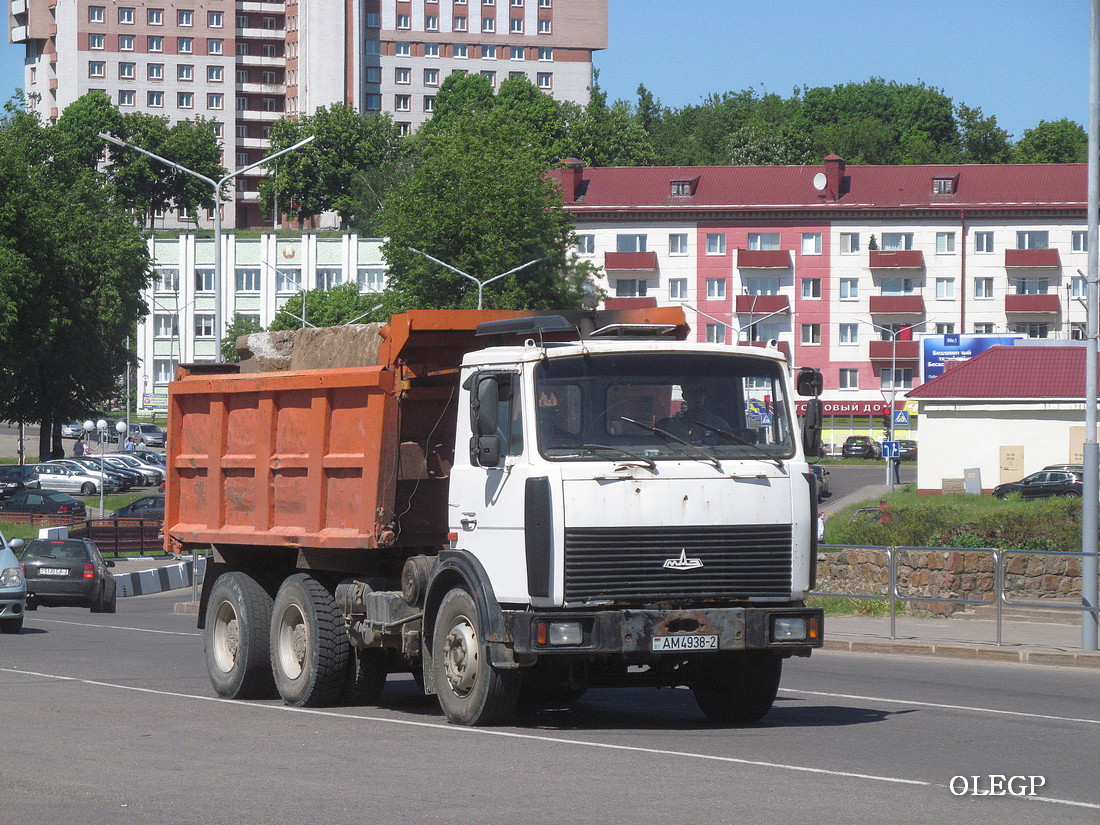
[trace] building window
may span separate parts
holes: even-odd
[[[780,250],[780,233],[748,233],[748,249],[754,251]]]
[[[194,107],[194,92],[177,92],[177,108],[190,109]]]
[[[106,73],[105,68],[106,65],[104,61],[89,61],[88,66],[88,76],[94,78],[104,78]]]
[[[463,32],[467,31],[467,18],[464,16],[457,16],[453,18],[452,28],[455,32]]]
[[[395,95],[395,111],[406,112],[411,111],[411,95]]]
[[[155,272],[156,278],[154,286],[155,293],[169,293],[174,294],[178,292],[179,288],[179,272],[178,268],[166,268],[158,267]]]
[[[424,69],[424,79],[423,81],[425,86],[439,86],[439,69]]]
[[[261,272],[260,268],[243,267],[237,267],[235,271],[236,293],[256,293],[261,291]]]
[[[883,278],[881,284],[881,294],[885,296],[900,296],[911,295],[915,292],[916,286],[915,280],[910,278]]]
[[[954,334],[954,329],[955,327],[954,323],[937,323],[935,326],[935,333],[938,335],[949,335]]]
[[[536,82],[537,88],[544,90],[548,90],[552,88],[552,79],[553,75],[550,73],[540,72],[536,74]]]
[[[246,41],[237,41],[235,46],[236,54],[239,56],[246,56],[250,54],[250,44]]]
[[[468,57],[468,46],[464,44],[454,44],[452,47],[452,53],[454,58],[465,59]]]
[[[495,33],[495,18],[489,17],[482,18],[482,33]]]
[[[297,267],[279,267],[276,273],[276,290],[278,294],[295,293],[302,289],[301,284],[301,269]]]
[[[684,233],[669,234],[669,255],[688,255],[688,235]]]
[[[802,254],[807,255],[822,255],[822,233],[802,233]]]
[[[524,30],[524,22],[522,18],[512,18],[510,21],[510,32],[513,34],[522,34]]]
[[[854,323],[843,323],[839,325],[839,344],[858,344],[858,324]]]
[[[411,56],[411,44],[406,41],[397,41],[395,44],[395,56]]]
[[[1071,243],[1072,241],[1072,252],[1088,252],[1088,235],[1087,231],[1077,230],[1072,232]]]
[[[336,267],[319,267],[316,272],[316,288],[324,290],[330,289],[343,283],[343,272],[342,268]]]
[[[1029,277],[1025,276],[1015,280],[1015,295],[1046,295],[1049,291],[1049,278],[1035,276]]]
[[[400,30],[407,30],[411,28],[411,16],[407,14],[398,14],[396,18],[396,28]]]
[[[89,34],[89,50],[103,50],[105,42],[105,35],[101,34]]]
[[[525,59],[525,49],[521,46],[512,46],[510,49],[510,59],[516,61],[521,61]]]
[[[207,70],[207,78],[208,82],[223,82],[223,67],[219,65],[210,65]]]
[[[208,14],[208,26],[211,28],[223,28],[224,13],[220,11],[210,11]]]
[[[423,101],[423,111],[429,113],[434,112],[434,105],[435,95],[425,95]]]
[[[152,53],[159,53],[163,51],[163,36],[149,36],[147,39],[148,51]]]
[[[537,30],[539,35],[548,35],[552,33],[551,24],[551,20],[547,19],[538,19],[538,26]]]
[[[711,255],[724,255],[726,252],[726,237],[725,233],[706,233],[706,254]]]
[[[994,233],[990,231],[980,231],[975,233],[975,253],[989,254],[994,252]]]
[[[1087,279],[1082,276],[1075,276],[1070,279],[1070,293],[1072,298],[1087,298]]]
[[[839,371],[838,385],[840,390],[855,390],[859,389],[859,370],[855,368],[841,368]]]
[[[214,315],[205,313],[196,313],[194,317],[194,334],[196,338],[210,338],[214,337]]]
[[[365,97],[365,109],[368,111],[381,111],[381,95],[377,94],[367,94]]]
[[[1046,231],[1017,231],[1017,249],[1049,249],[1049,233]]]
[[[163,9],[147,9],[147,19],[149,25],[163,25]]]
[[[165,384],[169,383],[174,379],[177,366],[177,362],[173,359],[154,359],[154,384]]]
[[[134,25],[134,13],[135,9],[131,7],[121,7],[118,11],[118,22],[121,24],[130,25]]]
[[[994,287],[994,279],[990,277],[980,277],[974,279],[974,297],[978,299],[990,299],[994,297],[993,293]]]
[[[803,278],[801,293],[803,299],[821,299],[821,278]]]
[[[553,48],[549,47],[538,47],[538,60],[544,62],[551,62],[553,59]]]
[[[136,105],[136,92],[133,90],[119,90],[119,106],[131,107]]]
[[[620,234],[616,236],[616,252],[643,252],[647,251],[647,235],[643,234]]]
[[[435,15],[425,15],[425,31],[438,31],[438,17]]]
[[[551,0],[539,0],[539,8],[551,8]]]
[[[687,297],[688,280],[685,278],[674,278],[669,280],[669,297],[673,300],[686,300],[688,296]]]
[[[749,295],[779,295],[779,279],[776,277],[764,276],[766,277],[753,277],[743,278],[743,284],[745,289]]]
[[[949,178],[937,178],[933,180],[933,194],[942,195],[952,194],[954,190],[953,183],[953,179]]]
[[[162,339],[167,338],[175,338],[178,334],[178,319],[176,314],[158,313],[154,315],[153,324],[154,338]]]
[[[989,322],[974,323],[974,334],[994,334],[994,323]]]
[[[105,23],[105,7],[99,6],[89,6],[89,15],[88,19],[90,23]]]
[[[193,11],[189,10],[177,10],[177,25],[181,27],[193,27]]]
[[[383,291],[385,287],[385,269],[381,267],[361,267],[357,269],[357,282],[360,293],[379,293]]]
[[[644,297],[647,293],[647,282],[643,279],[637,279],[621,278],[616,280],[615,291],[616,297]]]
[[[858,254],[860,250],[860,237],[859,233],[840,233],[840,254],[847,255]]]
[[[724,299],[726,296],[726,278],[706,278],[706,294],[708,299]]]
[[[221,55],[223,52],[223,40],[215,38],[207,39],[208,55]]]
[[[496,72],[485,70],[480,71],[480,76],[488,80],[493,87],[496,88]]]
[[[395,68],[395,83],[401,85],[408,85],[411,81],[411,69],[405,67]]]
[[[134,51],[135,45],[135,36],[131,35],[121,35],[119,38],[119,47],[120,51]]]
[[[913,371],[911,368],[883,368],[880,373],[881,377],[881,386],[883,390],[892,389],[912,389]]]
[[[1034,338],[1045,339],[1049,337],[1049,324],[1038,322],[1030,322],[1026,323],[1018,323],[1014,325],[1013,331],[1019,334],[1023,334],[1030,338]]]
[[[214,292],[214,269],[211,267],[197,267],[194,272],[195,276],[195,292]]]
[[[888,232],[884,232],[882,236],[882,249],[885,251],[900,251],[911,250],[913,247],[913,233]]]
[[[207,98],[207,108],[214,110],[221,110],[223,107],[224,96],[220,93],[208,93]]]
[[[181,54],[191,54],[193,51],[193,37],[177,37],[177,52]]]
[[[858,279],[850,278],[839,279],[839,296],[841,300],[854,300],[858,299]]]
[[[706,339],[707,343],[726,344],[726,328],[723,324],[709,323],[706,326]]]
[[[119,79],[135,79],[136,73],[136,64],[132,62],[121,62],[119,65]]]
[[[151,63],[147,65],[147,80],[163,80],[163,64],[157,63]]]
[[[821,326],[819,323],[801,324],[801,343],[804,345],[819,345],[821,342]]]
[[[177,80],[182,81],[193,81],[193,66],[189,64],[179,64],[177,67]]]
[[[940,300],[954,300],[955,296],[955,279],[950,277],[935,278],[936,298]]]
[[[580,234],[576,236],[576,247],[578,255],[582,255],[586,256],[594,254],[594,234]]]
[[[424,46],[424,56],[427,58],[439,58],[439,43],[426,43]]]
[[[481,58],[487,60],[497,60],[497,47],[494,45],[481,46]]]
[[[955,254],[955,232],[936,232],[936,250],[937,254]]]

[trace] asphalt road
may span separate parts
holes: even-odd
[[[723,730],[706,723],[687,690],[593,690],[575,705],[525,711],[512,727],[468,729],[447,724],[433,701],[419,695],[407,675],[390,680],[379,707],[296,710],[275,701],[240,702],[215,700],[206,678],[202,642],[192,617],[170,613],[178,592],[120,600],[117,615],[91,615],[87,610],[42,608],[28,616],[23,634],[0,637],[0,692],[5,748],[0,763],[0,820],[33,825],[77,820],[85,825],[142,823],[555,823],[813,822],[817,825],[872,823],[1082,823],[1100,820],[1095,761],[1100,739],[1095,671],[822,651],[789,663],[777,705],[759,727]],[[988,790],[990,774],[1043,776],[1036,797],[954,796],[950,789],[953,776],[977,776]]]

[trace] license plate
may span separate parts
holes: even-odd
[[[669,652],[707,650],[718,650],[719,635],[715,634],[686,634],[682,635],[654,636],[652,642],[652,650],[656,652]]]
[[[69,573],[69,569],[57,568],[39,568],[39,574],[45,576],[67,576]]]

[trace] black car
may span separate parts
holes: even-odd
[[[842,448],[842,455],[846,458],[850,458],[855,457],[869,459],[876,459],[881,458],[881,447],[879,443],[867,436],[852,435],[846,438]]]
[[[1066,496],[1081,497],[1083,485],[1081,474],[1068,471],[1050,471],[1044,470],[1032,474],[1018,481],[999,485],[992,490],[993,496],[1004,500],[1009,494],[1018,492],[1022,498],[1036,498],[1058,496]]]
[[[37,539],[28,543],[20,557],[27,585],[27,610],[35,610],[39,605],[88,607],[93,612],[115,613],[116,609],[117,585],[109,569],[114,563],[103,558],[95,544],[87,540],[70,538],[66,539]]]
[[[899,450],[899,460],[917,460],[917,442],[913,440],[898,440]]]
[[[814,464],[809,464],[810,470],[814,473],[817,478],[817,493],[819,501],[830,495],[829,484],[829,471],[825,469],[822,465]]]
[[[115,520],[122,519],[137,519],[163,521],[164,517],[165,496],[161,494],[144,496],[114,511],[112,516]]]
[[[66,493],[54,490],[25,490],[14,494],[0,501],[0,512],[10,512],[69,516],[73,520],[85,519],[86,509],[84,502]]]
[[[40,478],[32,465],[0,465],[0,496],[5,496],[23,490],[40,488]]]

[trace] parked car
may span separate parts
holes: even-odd
[[[143,441],[146,446],[151,447],[164,447],[166,438],[164,430],[155,424],[134,422],[129,425],[130,433],[134,438],[137,443]]]
[[[83,519],[86,515],[86,507],[83,501],[79,500],[64,492],[48,490],[26,490],[15,493],[0,502],[0,512],[13,512],[70,516],[75,520]]]
[[[881,458],[881,444],[868,436],[852,435],[846,438],[842,448],[842,456],[846,458],[856,457],[868,459],[876,459]]]
[[[156,452],[149,450],[138,449],[129,453],[138,458],[153,466],[162,467],[166,467],[166,457],[164,453]]]
[[[163,521],[164,515],[165,496],[161,494],[155,494],[142,497],[114,511],[111,516],[116,520],[121,519],[137,519]]]
[[[165,479],[166,473],[164,468],[150,465],[126,453],[114,453],[104,457],[107,462],[116,466],[122,466],[138,472],[147,479],[146,486],[155,486]]]
[[[112,459],[113,454],[106,455],[101,458],[98,454],[87,458],[74,459],[92,468],[98,469],[102,468],[107,471],[117,473],[128,479],[131,487],[148,486],[153,483],[149,477],[135,469],[128,467],[122,462],[117,462]]]
[[[815,464],[810,464],[810,469],[817,477],[817,493],[819,501],[830,495],[829,484],[829,471],[821,465]]]
[[[1084,469],[1083,464],[1054,464],[1045,466],[1043,470],[1049,471],[1053,470],[1064,471],[1079,473],[1083,473]]]
[[[104,475],[115,483],[117,487],[116,491],[123,492],[135,486],[137,478],[136,474],[124,473],[104,465],[101,469],[98,459],[82,458],[57,459],[47,463],[66,466],[72,469],[85,472],[97,479]]]
[[[84,435],[83,421],[74,419],[68,419],[61,422],[61,434],[62,438],[78,439]]]
[[[39,477],[40,483],[44,487],[70,493],[76,493],[86,496],[98,494],[102,482],[104,492],[116,492],[119,488],[118,482],[109,477],[103,482],[101,474],[97,473],[93,476],[91,472],[81,467],[79,470],[69,466],[63,466],[58,463],[49,462],[41,464],[33,465]]]
[[[117,585],[109,569],[115,562],[104,559],[94,542],[82,539],[63,539],[37,539],[29,542],[20,555],[27,586],[27,610],[35,610],[40,605],[89,607],[92,612],[114,613],[116,609]]]
[[[4,536],[0,533],[0,633],[18,633],[22,630],[27,594],[25,580],[20,564],[12,548]]]
[[[19,491],[40,488],[40,480],[32,465],[0,465],[0,496],[5,496]]]
[[[1057,496],[1081,496],[1083,484],[1081,474],[1067,471],[1048,471],[1044,470],[1032,474],[1018,481],[999,485],[992,490],[993,496],[1003,499],[1012,493],[1018,492],[1024,499]]]
[[[917,442],[913,440],[899,440],[899,460],[917,460]]]

